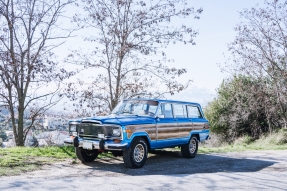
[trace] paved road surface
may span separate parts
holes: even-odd
[[[42,170],[27,173],[20,176],[6,177],[0,177],[0,191],[13,190],[51,190],[55,191],[62,190],[114,190],[118,191],[139,190],[273,190],[287,190],[287,150],[281,151],[257,151],[237,153],[217,154],[199,154],[195,159],[183,159],[178,152],[171,152],[159,151],[150,155],[145,166],[140,169],[126,169],[123,164],[121,158],[96,160],[94,163],[72,165],[66,162],[45,166]]]

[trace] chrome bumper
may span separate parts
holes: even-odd
[[[72,147],[73,143],[73,139],[69,137],[64,139],[64,144],[69,145],[71,145]]]
[[[129,143],[110,143],[103,141],[103,149],[106,150],[115,150],[120,151],[125,149],[128,144]],[[84,140],[90,142],[91,142],[93,146],[93,149],[97,150],[101,149],[100,142],[99,140]],[[69,137],[69,138],[64,139],[64,143],[67,145],[75,146],[74,145],[74,139],[73,139]],[[85,141],[81,138],[78,138],[78,147],[83,147],[83,141]]]

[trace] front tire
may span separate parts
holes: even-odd
[[[194,158],[196,156],[198,148],[198,140],[196,136],[194,135],[192,135],[188,143],[187,144],[182,146],[181,149],[182,156],[186,158]]]
[[[97,150],[93,150],[91,151],[82,149],[78,147],[76,147],[75,150],[76,155],[79,160],[83,162],[90,162],[94,161],[97,157],[99,153],[98,152]]]
[[[123,159],[126,166],[130,168],[141,168],[145,163],[147,158],[148,152],[147,144],[145,140],[142,138],[136,138],[132,143],[129,148],[124,151],[123,154]]]
[[[112,151],[113,156],[116,157],[123,156],[123,152],[121,151]]]

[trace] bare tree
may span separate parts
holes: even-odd
[[[287,7],[287,1],[271,0],[273,1],[265,1],[265,7],[262,8],[258,7],[247,9],[240,13],[243,22],[237,25],[235,28],[237,35],[234,41],[228,46],[233,56],[233,65],[230,67],[238,74],[248,75],[259,79],[264,79],[261,92],[270,95],[269,100],[276,109],[272,108],[266,108],[268,115],[273,115],[269,112],[274,111],[279,113],[282,126],[286,127],[287,121],[287,91],[286,87],[287,79]],[[258,96],[256,95],[254,91],[254,96]]]
[[[178,83],[177,78],[186,72],[185,68],[179,69],[173,66],[169,67],[164,64],[170,61],[163,50],[170,44],[179,42],[195,44],[193,38],[199,33],[188,26],[179,24],[178,21],[189,23],[191,18],[198,19],[202,9],[195,10],[193,7],[187,7],[187,0],[160,0],[150,1],[128,0],[84,0],[78,6],[84,10],[83,15],[78,14],[74,16],[74,20],[80,27],[84,27],[93,33],[89,36],[85,36],[85,40],[93,43],[95,48],[92,52],[85,54],[78,50],[73,51],[67,58],[67,62],[84,66],[85,69],[93,70],[99,75],[95,75],[88,84],[82,79],[75,84],[70,83],[67,88],[67,95],[72,100],[78,99],[79,103],[76,105],[80,107],[84,105],[93,109],[98,109],[98,113],[106,113],[113,109],[122,98],[147,97],[160,97],[166,93],[174,94],[185,89],[191,81],[187,81],[186,84]]]
[[[0,68],[1,83],[0,96],[1,106],[9,109],[16,145],[23,146],[28,132],[33,125],[38,116],[42,114],[46,110],[57,103],[59,99],[58,94],[60,88],[59,83],[64,79],[68,77],[72,74],[59,67],[58,63],[52,60],[54,56],[52,49],[62,44],[61,40],[70,36],[71,31],[63,29],[58,21],[63,15],[64,9],[67,5],[72,4],[72,0],[0,0],[0,55],[1,59]],[[31,120],[31,123],[26,127],[24,123],[24,118]],[[49,87],[53,81],[53,87]]]

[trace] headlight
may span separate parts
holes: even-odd
[[[121,135],[120,128],[113,128],[113,136],[119,137]]]
[[[71,126],[70,124],[70,132],[76,132],[76,125],[72,124]]]

